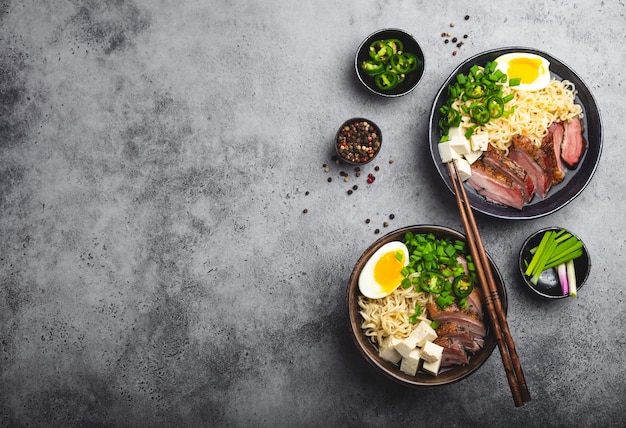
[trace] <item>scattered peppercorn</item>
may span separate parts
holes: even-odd
[[[348,195],[351,195],[353,192],[350,188],[347,192]]]
[[[379,234],[380,232],[380,231],[378,228],[374,230],[375,235],[376,234]]]
[[[452,40],[453,43],[456,43],[458,39],[456,38],[458,37],[453,37]]]
[[[344,182],[348,182],[349,181],[349,177],[344,177]]]
[[[324,170],[324,172],[329,172],[330,170],[330,168],[329,167],[325,167]]]
[[[383,227],[388,227],[389,225],[389,223],[388,222],[384,222],[383,225]]]
[[[449,43],[449,40],[447,39],[445,39],[444,43],[447,44]]]
[[[309,191],[306,191],[305,194],[305,196],[308,196],[309,195]]]
[[[395,215],[394,214],[390,214],[389,217],[392,221],[395,217]]]
[[[442,32],[441,35],[441,37],[446,37],[446,32]]]
[[[354,184],[356,185],[353,185],[352,189],[355,190],[359,189],[358,188],[358,185]]]
[[[366,225],[367,224],[369,224],[371,220],[368,218],[365,220]]]
[[[374,170],[377,171],[381,170],[380,169],[380,167],[379,166],[375,166]]]
[[[308,213],[308,209],[305,208],[303,211],[304,214]]]
[[[468,16],[467,14],[464,18],[465,20],[469,20],[470,18],[469,14]]]
[[[328,177],[327,180],[328,182],[332,182],[332,177]]]
[[[457,52],[456,50],[451,53],[453,54],[451,55],[456,56]]]
[[[389,160],[389,164],[393,164],[394,161],[391,159]]]
[[[466,34],[464,34],[463,38],[466,39],[468,38],[468,35]]]
[[[456,44],[457,48],[460,48],[463,44],[464,43],[460,42]]]
[[[357,171],[355,174],[356,177],[360,177],[361,174],[360,171]]]

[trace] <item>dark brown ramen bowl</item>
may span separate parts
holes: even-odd
[[[562,230],[562,227],[549,227],[537,231],[530,235],[523,244],[520,250],[518,263],[520,274],[529,291],[533,294],[542,298],[549,299],[559,299],[569,297],[569,294],[563,294],[556,269],[552,268],[544,271],[540,276],[537,284],[533,284],[528,276],[525,275],[526,265],[532,258],[531,249],[538,245],[545,232]],[[574,260],[574,268],[577,280],[577,290],[580,290],[585,284],[590,272],[591,264],[589,253],[582,239],[583,245],[583,252],[582,256]],[[581,239],[570,231],[566,230],[578,239]]]
[[[413,377],[400,371],[399,365],[388,362],[379,357],[377,347],[365,334],[361,326],[363,320],[361,316],[357,300],[360,294],[358,283],[358,277],[365,264],[375,251],[387,242],[399,240],[404,242],[404,237],[407,232],[418,234],[432,233],[439,239],[448,238],[465,241],[465,235],[447,227],[432,225],[415,225],[393,231],[374,242],[359,258],[351,274],[347,291],[347,299],[351,334],[360,353],[376,370],[394,381],[406,386],[418,388],[446,385],[466,378],[479,369],[489,357],[497,345],[495,337],[489,323],[488,316],[485,314],[485,322],[488,328],[487,334],[483,348],[471,356],[467,365],[444,368],[435,376],[420,371]],[[507,310],[507,296],[502,277],[492,259],[488,256],[490,264],[504,310]]]

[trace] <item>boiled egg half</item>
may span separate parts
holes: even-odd
[[[404,277],[401,271],[409,263],[409,251],[405,244],[399,241],[391,241],[380,247],[370,258],[364,266],[359,276],[358,282],[361,293],[366,297],[375,299],[384,297],[392,293],[401,283]]]
[[[522,82],[516,86],[511,86],[511,90],[536,91],[544,88],[549,84],[551,79],[549,67],[549,61],[539,55],[528,53],[510,53],[500,56],[495,60],[497,64],[496,69],[497,69],[508,75],[509,80],[519,78]]]

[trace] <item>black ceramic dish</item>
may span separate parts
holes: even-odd
[[[532,234],[523,244],[520,250],[518,262],[520,274],[526,285],[531,292],[544,298],[555,299],[565,298],[569,295],[563,295],[556,269],[552,268],[542,272],[536,285],[530,282],[530,280],[524,273],[526,269],[526,263],[530,261],[532,257],[530,250],[538,245],[545,232],[562,230],[564,228],[558,227],[549,227],[538,231]],[[577,290],[580,290],[585,284],[590,272],[591,266],[591,262],[589,254],[583,241],[583,252],[582,256],[574,260],[574,264],[577,281]],[[574,233],[567,231],[579,239]]]
[[[417,225],[398,229],[380,238],[367,248],[358,260],[352,272],[349,282],[347,293],[347,300],[351,333],[357,347],[365,359],[377,370],[389,378],[403,385],[413,387],[429,387],[449,384],[464,379],[480,368],[492,353],[497,344],[494,333],[489,326],[489,318],[485,312],[485,322],[488,327],[487,335],[483,347],[470,357],[469,364],[442,369],[436,377],[420,371],[413,377],[401,371],[399,365],[388,362],[379,357],[377,346],[366,336],[361,326],[363,321],[358,303],[358,298],[361,294],[359,290],[358,279],[361,271],[371,256],[383,245],[392,241],[403,241],[406,233],[411,232],[418,234],[432,233],[439,239],[448,238],[465,241],[465,236],[454,230],[446,227],[433,225]],[[489,261],[503,307],[506,313],[507,307],[507,296],[502,277],[493,260],[489,256]]]
[[[584,136],[588,143],[588,147],[584,156],[575,170],[568,171],[565,180],[552,188],[544,200],[537,196],[520,210],[491,203],[487,201],[467,185],[465,187],[472,207],[476,210],[490,216],[505,219],[531,219],[541,217],[553,213],[566,205],[579,195],[588,184],[596,170],[600,157],[603,143],[601,118],[596,101],[587,86],[575,72],[561,61],[544,52],[533,49],[521,47],[511,47],[491,50],[480,54],[468,59],[455,69],[444,83],[437,94],[430,114],[429,135],[429,140],[432,159],[440,176],[452,193],[453,189],[447,167],[441,160],[438,149],[441,131],[438,125],[440,118],[439,108],[447,101],[447,88],[456,79],[456,75],[460,73],[467,73],[474,64],[483,65],[506,53],[517,52],[525,52],[540,55],[547,59],[550,63],[550,70],[553,78],[570,80],[577,90],[576,103],[582,105],[583,115]]]
[[[397,97],[405,95],[411,92],[417,85],[423,76],[424,70],[424,54],[419,44],[412,35],[403,30],[394,28],[380,30],[373,33],[364,40],[359,47],[356,54],[354,63],[357,76],[364,86],[372,92],[385,97]],[[375,85],[374,78],[361,70],[360,64],[364,61],[370,59],[369,52],[369,47],[375,40],[398,39],[402,42],[404,47],[403,51],[415,54],[419,61],[417,69],[407,74],[405,80],[400,83],[395,87],[387,91],[381,90]]]

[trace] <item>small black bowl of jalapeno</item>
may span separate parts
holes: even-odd
[[[358,78],[366,88],[379,95],[387,97],[396,97],[408,94],[417,86],[424,73],[424,54],[419,44],[412,35],[401,29],[390,28],[376,31],[366,38],[359,47],[355,59],[355,67]]]

